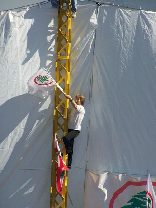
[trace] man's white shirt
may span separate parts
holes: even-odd
[[[77,105],[77,109],[73,108],[72,109],[70,115],[69,125],[69,129],[79,130],[80,132],[81,128],[81,124],[84,117],[85,111],[84,107],[81,105]]]

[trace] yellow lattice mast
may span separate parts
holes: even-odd
[[[61,196],[59,192],[58,192],[56,188],[57,164],[57,154],[55,153],[54,144],[54,137],[56,133],[59,143],[60,148],[61,146],[61,151],[63,154],[63,159],[65,162],[67,161],[66,154],[62,139],[65,134],[67,133],[68,127],[67,113],[69,104],[69,100],[65,98],[63,93],[57,88],[55,90],[55,107],[54,111],[53,130],[53,135],[52,154],[52,158],[51,181],[51,191],[50,204],[50,208],[57,208],[61,207],[63,208],[67,208],[67,173],[65,173],[65,181],[63,185],[62,194]],[[67,4],[67,0],[60,0],[59,4],[60,2],[58,13],[58,20],[57,43],[57,57],[56,66],[55,79],[58,84],[63,88],[65,93],[69,95],[70,73],[70,60],[71,34],[71,0]]]

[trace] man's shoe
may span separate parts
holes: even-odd
[[[76,18],[76,11],[72,11],[72,18]]]

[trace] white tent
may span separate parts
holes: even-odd
[[[138,187],[144,188],[148,169],[151,173],[153,181],[156,181],[155,157],[156,125],[156,110],[155,106],[156,100],[156,28],[155,24],[156,18],[156,5],[154,1],[143,1],[137,2],[115,1],[99,5],[94,2],[79,2],[76,20],[72,19],[71,80],[71,87],[70,91],[72,96],[79,92],[86,96],[85,110],[86,114],[83,121],[81,134],[75,141],[72,167],[68,179],[68,189],[75,208],[113,207],[118,208],[124,206],[128,201],[130,196],[142,191]],[[57,8],[52,8],[50,2],[42,7],[28,7],[21,9],[1,12],[0,21],[0,74],[1,78],[0,109],[1,120],[0,125],[0,207],[5,208],[20,208],[49,207],[50,197],[51,152],[54,99],[54,90],[47,100],[37,98],[28,94],[27,82],[32,75],[41,68],[45,67],[49,69],[53,77],[55,76],[57,15]],[[68,199],[68,208],[73,207]],[[141,184],[135,188],[135,183]],[[132,181],[129,186],[128,181]]]

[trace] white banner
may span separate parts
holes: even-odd
[[[33,95],[37,97],[45,99],[46,98],[50,95],[50,93],[54,88],[56,86],[56,82],[55,81],[44,69],[41,69],[38,71],[29,79],[28,84],[28,88],[29,94]]]
[[[133,177],[129,175],[125,174],[119,174],[107,173],[109,172],[99,175],[95,174],[89,171],[87,171],[86,184],[86,188],[85,193],[86,191],[85,202],[85,208],[96,208],[94,207],[102,208],[106,207],[107,208],[127,208],[138,207],[143,208],[141,207],[146,207],[146,194],[147,176],[143,177]],[[156,182],[152,182],[154,189],[156,189]],[[152,177],[152,180],[156,181],[156,177]],[[153,206],[151,202],[150,208],[154,207]]]

